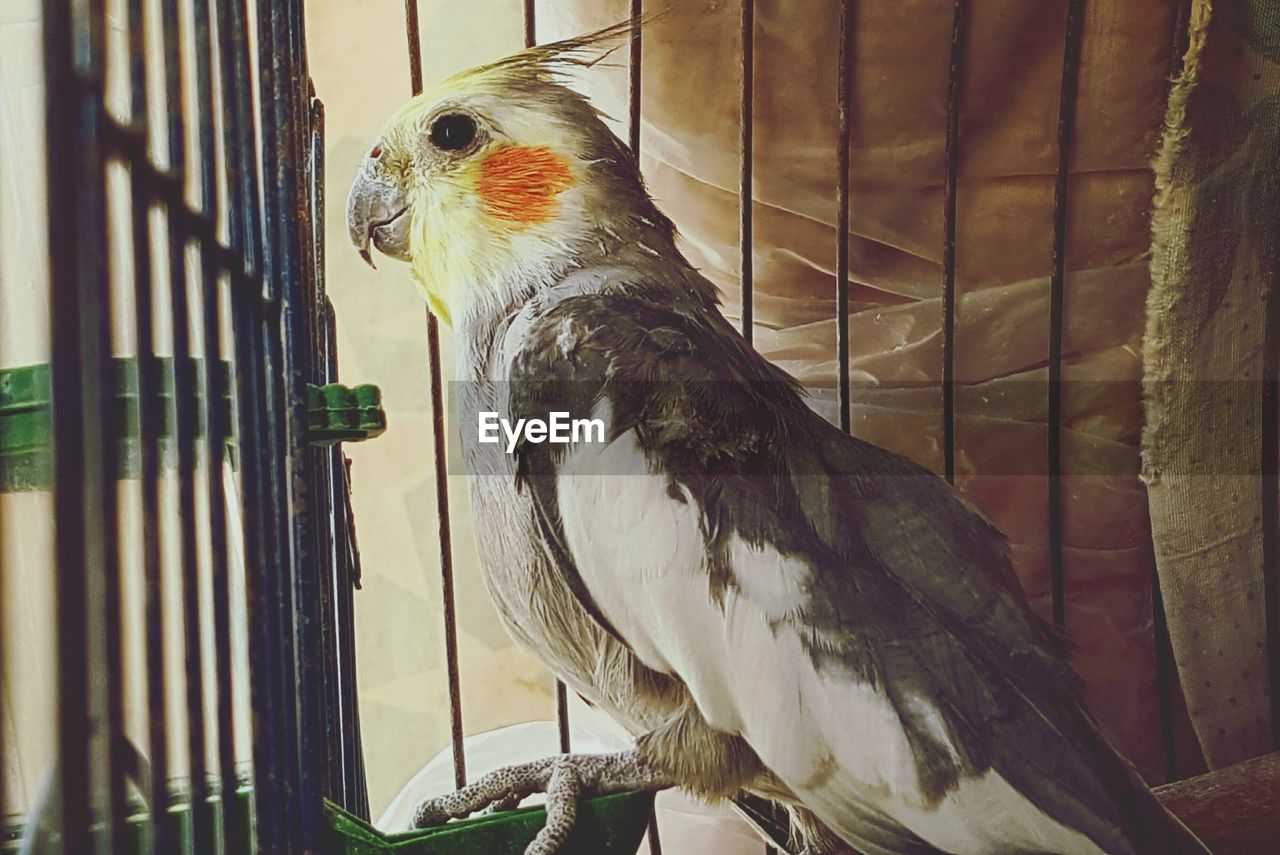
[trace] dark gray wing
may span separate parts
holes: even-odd
[[[1204,851],[1166,814],[1130,767],[1107,746],[1081,704],[1078,684],[1052,635],[1030,610],[1014,575],[1002,535],[948,484],[905,458],[846,435],[807,408],[793,380],[754,352],[717,314],[689,313],[644,298],[614,293],[584,295],[562,301],[534,323],[511,369],[513,415],[536,415],[558,410],[587,418],[604,401],[611,414],[611,440],[632,433],[653,471],[664,474],[672,496],[696,503],[705,533],[707,589],[720,602],[738,584],[730,554],[734,537],[800,561],[816,570],[801,607],[775,619],[800,628],[815,667],[877,687],[894,705],[916,761],[920,792],[939,802],[962,780],[994,769],[1041,811],[1110,851]],[[566,446],[525,444],[519,450],[519,478],[532,495],[558,567],[589,608],[607,624],[566,545],[555,483]],[[925,697],[941,716],[945,733],[909,700]]]

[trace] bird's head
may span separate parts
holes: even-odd
[[[447,323],[466,312],[508,306],[529,283],[544,282],[573,266],[582,246],[598,244],[600,233],[624,231],[631,217],[653,218],[654,213],[629,150],[615,137],[586,98],[563,84],[562,76],[570,67],[594,64],[627,28],[623,25],[585,37],[530,49],[492,64],[455,75],[432,90],[412,98],[390,117],[364,158],[347,202],[350,239],[371,265],[370,244],[385,255],[408,262],[433,312]]]

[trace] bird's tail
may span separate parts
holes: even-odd
[[[1124,822],[1124,831],[1134,855],[1211,855],[1210,850],[1176,817],[1162,804],[1139,774],[1134,766],[1111,746],[1087,712],[1077,707],[1077,714],[1089,727],[1087,731],[1096,742],[1097,769],[1112,800]]]
[[[1133,819],[1133,840],[1135,852],[1139,855],[1210,855],[1209,850],[1185,825],[1166,808],[1139,778],[1136,782],[1136,797],[1138,801],[1130,815]]]

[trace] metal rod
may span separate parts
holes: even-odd
[[[1272,736],[1275,747],[1280,748],[1280,406],[1280,242],[1276,242],[1271,258],[1271,282],[1265,296],[1264,334],[1260,426],[1261,439],[1260,460],[1260,506],[1262,541],[1262,566],[1265,618],[1265,630]]]
[[[648,838],[650,855],[662,855],[663,850],[659,832],[655,805],[655,809],[651,813],[648,822]]]
[[[557,679],[555,683],[556,709],[556,716],[558,728],[559,744],[560,753],[569,753],[571,748],[571,739],[567,687],[563,682]]]
[[[318,623],[322,639],[320,654],[324,693],[323,725],[325,750],[325,796],[346,807],[348,800],[344,768],[347,755],[343,727],[339,666],[340,648],[337,601],[341,576],[338,549],[340,535],[335,477],[335,448],[313,448],[311,453],[316,501],[315,547],[320,614]],[[325,294],[323,229],[325,200],[324,191],[324,104],[314,96],[310,101],[309,139],[310,209],[312,217],[310,233],[313,285],[307,310],[312,323],[312,349],[314,361],[311,382],[321,385],[336,381],[336,360],[333,352],[332,319]]]
[[[342,534],[340,542],[344,548],[339,560],[342,572],[338,603],[341,653],[340,672],[343,688],[342,696],[344,731],[349,736],[348,749],[350,760],[345,766],[348,791],[352,802],[348,809],[367,820],[370,815],[356,691],[358,685],[354,630],[354,591],[360,587],[360,559],[350,492],[349,461],[340,448],[335,448],[337,460],[336,475],[339,486],[335,494],[340,497],[344,512],[340,518]],[[337,376],[336,354],[333,374]],[[331,330],[333,314],[330,306]],[[336,331],[331,334],[336,342]]]
[[[741,65],[739,154],[740,160],[739,185],[739,228],[741,323],[742,336],[750,343],[753,339],[753,308],[754,286],[753,263],[753,152],[754,60],[754,0],[742,0],[740,27]]]
[[[211,852],[212,820],[208,807],[203,683],[201,613],[196,522],[196,457],[195,438],[197,417],[194,367],[190,333],[189,274],[186,261],[187,241],[176,219],[168,219],[168,259],[173,352],[173,391],[174,427],[177,464],[179,534],[178,539],[185,668],[185,686],[191,815],[191,844],[196,854]],[[168,117],[168,157],[170,172],[181,181],[185,176],[185,104],[182,91],[183,53],[176,4],[161,4],[164,41],[166,110]],[[212,106],[198,105],[200,112]]]
[[[836,299],[836,330],[838,399],[840,427],[847,432],[851,429],[849,326],[849,237],[850,123],[853,52],[853,0],[843,0],[840,11],[837,92],[838,114],[837,148]]]
[[[630,0],[630,24],[628,94],[628,142],[638,171],[640,168],[641,158],[642,96],[642,27],[643,5],[642,0]],[[649,827],[648,838],[651,855],[661,855],[662,848],[657,827],[656,812],[651,812],[649,819]]]
[[[255,722],[271,739],[270,753],[263,763],[255,759],[255,802],[270,802],[276,849],[287,852],[297,849],[303,834],[299,750],[298,687],[294,627],[293,529],[289,505],[289,420],[284,343],[286,287],[292,276],[293,246],[289,238],[292,224],[289,122],[291,104],[288,96],[292,68],[281,0],[257,3],[258,72],[263,186],[261,244],[265,290],[273,300],[265,305],[257,338],[265,401],[262,426],[266,439],[264,475],[265,534],[269,551],[261,575],[265,576],[261,604],[265,634],[262,660],[255,662],[271,686],[266,708],[255,708]]]
[[[90,823],[102,804],[102,790],[115,775],[111,768],[110,735],[93,737],[103,710],[101,661],[106,567],[106,526],[114,523],[113,472],[104,471],[104,446],[113,440],[103,425],[105,379],[110,381],[110,312],[102,146],[102,7],[95,2],[77,8],[61,0],[48,0],[43,15],[47,95],[46,132],[48,223],[50,268],[52,416],[54,455],[54,542],[57,637],[57,752],[61,841],[64,852],[95,852]],[[107,814],[108,847],[115,837],[115,815]]]
[[[1067,8],[1057,131],[1057,160],[1053,206],[1053,237],[1050,300],[1048,368],[1048,517],[1052,613],[1054,622],[1060,630],[1066,628],[1062,489],[1062,379],[1066,253],[1066,227],[1071,143],[1073,136],[1083,20],[1084,0],[1069,0]]]
[[[1165,608],[1158,573],[1153,559],[1151,569],[1153,631],[1156,672],[1156,691],[1160,722],[1160,736],[1166,781],[1176,780],[1178,775],[1176,744],[1173,723],[1174,662]]]
[[[212,600],[214,624],[215,682],[219,703],[218,773],[220,780],[224,849],[230,851],[233,830],[247,827],[239,808],[234,717],[235,703],[249,700],[236,698],[233,677],[233,652],[230,629],[231,602],[229,568],[224,556],[222,563],[215,561],[212,582]],[[226,175],[226,207],[228,243],[233,254],[240,254],[240,269],[245,267],[243,252],[244,163],[240,143],[240,126],[243,110],[238,101],[233,34],[233,12],[220,2],[214,22],[219,56],[219,84],[223,99],[223,156]],[[214,511],[222,520],[222,538],[214,537],[215,548],[219,541],[226,552],[226,493],[222,481],[226,439],[211,425],[207,428],[212,477],[218,480],[218,506]],[[234,375],[227,375],[228,393],[240,402]],[[222,319],[218,318],[216,338],[210,339],[206,330],[206,342],[221,340]],[[209,396],[209,412],[212,420],[214,395]],[[231,287],[228,292],[234,302],[237,289]],[[212,352],[220,355],[221,347],[215,347]],[[206,302],[206,318],[210,314]]]
[[[163,417],[158,405],[160,398],[160,375],[156,370],[153,313],[152,254],[149,216],[153,186],[137,157],[129,158],[134,282],[134,318],[138,358],[138,414],[141,509],[141,546],[144,581],[144,636],[148,714],[148,749],[151,775],[147,785],[151,794],[152,852],[170,852],[178,846],[174,817],[167,811],[168,759],[166,643],[163,616],[163,592],[159,530],[159,441]],[[130,0],[128,7],[130,43],[131,123],[143,131],[142,159],[146,159],[145,131],[148,120],[147,74],[148,52],[144,39],[143,0]]]
[[[205,476],[200,488],[208,501],[210,544],[210,583],[213,624],[216,774],[222,810],[218,813],[223,841],[232,841],[234,827],[230,808],[237,786],[234,764],[230,620],[225,483],[222,466],[227,426],[223,423],[221,407],[221,277],[211,245],[200,240],[201,302],[200,312],[204,347],[201,383],[205,397]],[[199,110],[196,119],[200,161],[200,212],[212,222],[218,220],[215,178],[215,142],[212,112],[214,101],[212,8],[208,0],[193,0],[197,102],[209,108]],[[235,154],[224,150],[224,163],[229,165]],[[222,54],[219,62],[225,66],[230,59]]]
[[[956,233],[960,103],[967,9],[967,0],[955,0],[954,8],[948,84],[947,126],[945,146],[943,272],[942,304],[943,362],[942,394],[943,398],[943,440],[944,474],[948,482],[955,483],[955,409],[954,386],[956,306]]]
[[[556,703],[556,718],[559,741],[559,749],[561,753],[569,753],[571,746],[571,727],[569,716],[567,698],[567,688],[563,682],[557,678],[554,681],[554,691]],[[536,44],[536,21],[535,0],[523,0],[524,48],[530,48]]]
[[[436,503],[438,521],[448,689],[450,704],[451,740],[456,787],[460,788],[466,784],[466,773],[456,621],[456,608],[453,575],[453,559],[449,502],[439,331],[437,319],[428,311],[426,317]],[[412,93],[418,95],[423,89],[419,23],[417,0],[406,0],[405,6]]]
[[[282,491],[292,552],[286,577],[294,608],[282,613],[294,664],[296,684],[285,686],[289,704],[296,712],[296,727],[292,735],[297,773],[292,804],[296,817],[293,842],[301,852],[313,852],[320,846],[326,759],[321,580],[324,571],[315,551],[318,506],[312,492],[316,474],[311,465],[315,456],[307,441],[307,383],[313,379],[316,361],[312,287],[315,280],[310,218],[310,139],[307,130],[310,106],[310,85],[305,46],[304,15],[300,0],[274,0],[271,11],[278,45],[274,55],[277,146],[276,172],[282,221],[279,225],[278,284],[285,311],[281,314],[283,338],[281,386],[284,413],[282,437],[286,465]]]
[[[638,167],[640,162],[642,105],[641,89],[642,85],[642,25],[643,5],[642,0],[630,0],[630,14],[631,34],[629,44],[628,104],[629,108],[628,131],[629,145]]]
[[[279,655],[272,623],[279,591],[277,582],[279,554],[271,495],[274,487],[273,442],[269,430],[265,380],[266,371],[264,334],[270,327],[266,313],[276,306],[262,294],[264,283],[258,277],[265,267],[261,212],[264,197],[258,183],[258,153],[253,126],[262,118],[252,110],[254,81],[251,69],[248,0],[232,0],[228,3],[229,85],[233,110],[228,113],[233,160],[229,160],[229,243],[240,255],[246,274],[237,285],[255,285],[252,293],[247,287],[231,288],[236,400],[239,425],[240,477],[245,566],[261,570],[245,574],[248,638],[254,807],[252,825],[257,850],[265,852],[287,852],[283,802],[286,775],[277,740],[278,719],[283,715],[275,683]],[[232,822],[246,828],[249,821],[238,798],[229,802],[235,813]],[[259,33],[259,42],[271,43],[269,30]],[[271,74],[269,63],[262,76]]]

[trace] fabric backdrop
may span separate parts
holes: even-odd
[[[1066,266],[1063,452],[1066,624],[1091,707],[1149,779],[1160,780],[1169,772],[1155,656],[1152,595],[1153,559],[1146,491],[1139,475],[1141,348],[1149,273],[1152,168],[1167,97],[1177,4],[1162,0],[1092,0],[1086,3],[1076,125],[1071,150]],[[1046,393],[1054,174],[1066,3],[988,0],[970,5],[961,97],[957,237],[956,400],[957,480],[1010,535],[1017,571],[1038,610],[1050,615],[1046,465]],[[850,344],[856,433],[941,471],[943,179],[952,0],[878,0],[855,4],[850,144]],[[754,240],[756,345],[812,388],[818,409],[834,419],[837,67],[839,2],[760,0],[755,3]],[[657,200],[677,221],[691,259],[724,289],[727,314],[738,314],[739,2],[678,1],[644,29],[642,166]],[[538,5],[539,40],[581,32],[624,19],[629,4],[620,0],[552,0]],[[626,117],[626,68],[587,74],[581,85],[613,116]],[[1194,742],[1185,740],[1183,774],[1198,762]]]

